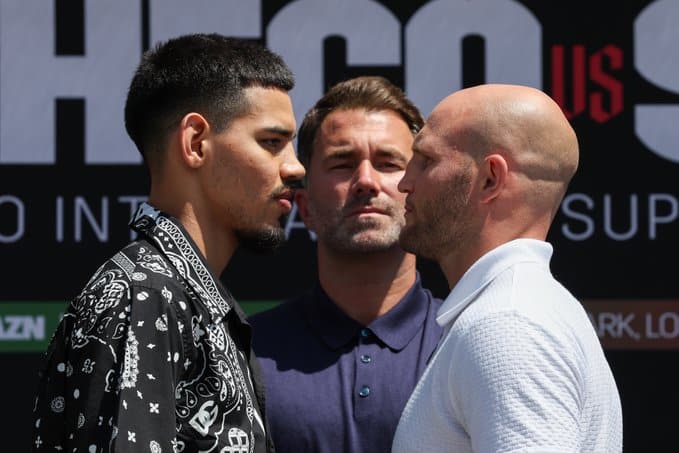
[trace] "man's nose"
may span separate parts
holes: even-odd
[[[305,169],[297,158],[297,156],[291,143],[285,151],[285,158],[281,165],[280,171],[282,180],[287,181],[292,181],[301,180],[305,175]]]
[[[362,195],[369,194],[375,196],[381,191],[379,174],[372,165],[370,161],[366,160],[360,163],[355,172],[354,176],[354,180],[352,185],[352,189],[356,195]]]

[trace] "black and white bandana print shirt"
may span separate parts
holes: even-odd
[[[34,451],[95,452],[191,452],[256,453],[274,450],[264,422],[263,387],[257,362],[250,345],[251,331],[240,308],[207,267],[202,256],[178,221],[158,211],[148,204],[143,204],[130,223],[140,237],[111,258],[95,273],[79,296],[72,301],[50,343],[36,401]]]

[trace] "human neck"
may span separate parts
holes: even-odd
[[[198,203],[194,203],[178,194],[166,191],[152,191],[149,197],[149,202],[155,207],[171,215],[179,220],[205,259],[210,270],[215,276],[219,277],[226,267],[237,247],[238,243],[233,232],[225,233],[223,227],[214,221],[208,210],[203,207]]]
[[[452,290],[462,277],[464,274],[473,264],[478,258],[476,255],[465,255],[453,252],[446,255],[438,260],[439,265],[447,281],[450,290]]]
[[[410,289],[416,280],[416,260],[414,255],[405,252],[397,246],[385,251],[373,253],[345,254],[330,250],[319,242],[318,249],[318,260],[319,278],[322,288],[340,309],[353,319],[365,326],[394,307]]]
[[[448,283],[449,289],[453,289],[468,269],[482,256],[496,246],[495,241],[489,240],[482,232],[479,237],[475,239],[468,237],[458,240],[456,244],[449,246],[446,254],[440,256],[436,259]]]
[[[530,226],[523,228],[515,228],[512,231],[512,225],[507,225],[502,228],[488,228],[486,233],[481,233],[477,240],[471,240],[470,238],[460,241],[458,246],[452,247],[448,253],[442,256],[437,259],[442,271],[446,278],[450,289],[456,285],[468,269],[478,260],[487,253],[504,244],[516,239],[527,239],[546,240],[546,229],[542,226],[538,224],[537,226]],[[489,234],[496,231],[502,231],[502,234]]]

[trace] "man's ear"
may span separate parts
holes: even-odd
[[[198,113],[193,112],[185,115],[180,122],[180,126],[181,156],[184,163],[191,168],[198,168],[203,165],[205,158],[205,142],[210,130],[210,126],[206,119]]]
[[[302,188],[295,191],[294,199],[297,206],[297,211],[301,219],[307,227],[309,229],[313,231],[313,219],[310,213],[308,205],[308,195],[307,190]]]
[[[508,167],[506,159],[501,154],[490,154],[484,158],[482,169],[480,176],[482,177],[481,198],[481,203],[489,203],[499,196],[505,185],[508,173]]]

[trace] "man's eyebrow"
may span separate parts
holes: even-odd
[[[353,149],[349,148],[344,148],[346,149],[341,149],[333,151],[332,151],[324,157],[324,160],[337,159],[341,159],[350,157],[354,154],[355,154]]]
[[[377,150],[376,154],[381,157],[389,157],[397,159],[404,161],[406,161],[409,159],[399,149],[395,148],[381,148]]]
[[[372,157],[384,159],[384,158],[391,159],[401,162],[408,163],[409,158],[398,149],[384,148],[379,148]],[[355,149],[351,148],[345,148],[339,149],[330,152],[321,159],[325,162],[340,160],[351,159],[355,157],[356,153]]]
[[[295,131],[290,129],[287,129],[283,127],[276,126],[272,126],[270,127],[266,127],[265,126],[264,131],[271,133],[272,133],[283,136],[291,140],[293,140],[297,135]]]

